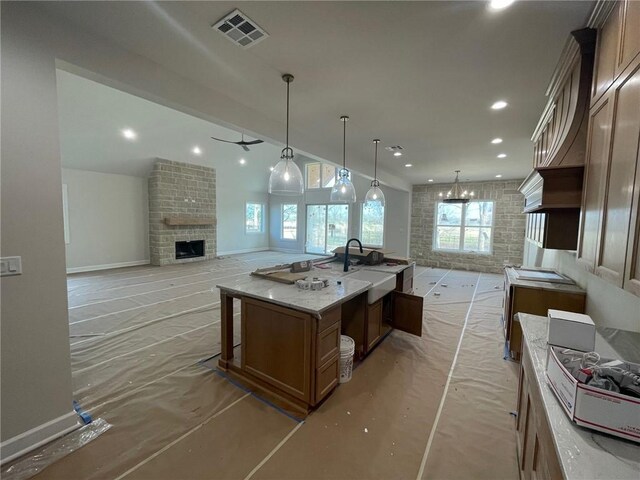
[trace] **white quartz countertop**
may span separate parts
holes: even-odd
[[[557,452],[564,475],[566,480],[603,479],[629,479],[638,480],[640,476],[640,445],[596,432],[576,425],[569,419],[547,383],[545,372],[547,348],[547,339],[548,319],[545,317],[519,313],[519,319],[532,363]],[[596,333],[596,351],[602,355],[616,358],[620,357],[601,335]]]
[[[295,285],[280,283],[274,281],[251,276],[243,277],[219,283],[217,287],[221,290],[235,294],[251,297],[309,313],[319,317],[327,309],[344,302],[366,291],[372,286],[371,282],[332,275],[327,272],[319,271],[311,271],[309,275],[324,278],[329,277],[329,286],[317,291],[303,290]],[[342,282],[339,286],[338,281]]]

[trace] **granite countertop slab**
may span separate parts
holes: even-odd
[[[561,292],[581,294],[586,296],[586,291],[577,285],[575,284],[556,283],[543,281],[519,279],[516,274],[517,269],[510,267],[506,267],[505,270],[509,278],[510,284],[519,286],[520,287],[550,290]]]
[[[362,266],[362,269],[367,270],[380,272],[392,274],[397,274],[409,268],[413,268],[415,266],[415,262],[412,262],[408,265],[399,265],[393,266],[387,265],[383,262],[382,264],[371,266]]]
[[[640,476],[640,445],[578,426],[569,419],[547,383],[545,372],[546,363],[548,319],[545,317],[519,313],[519,319],[535,374],[535,380],[539,388],[550,428],[565,479],[569,480],[598,479],[629,479],[638,480]],[[609,344],[605,338],[608,334],[604,336],[597,331],[596,336],[596,351],[603,356],[622,359],[633,362],[635,358],[629,358],[630,352],[623,352]]]
[[[265,279],[250,276],[232,279],[220,283],[216,285],[220,290],[234,294],[247,296],[297,310],[306,312],[318,317],[329,308],[342,303],[366,291],[372,286],[370,282],[324,274],[314,271],[309,272],[311,276],[323,278],[329,277],[329,286],[317,291],[303,290],[292,284],[285,284]]]

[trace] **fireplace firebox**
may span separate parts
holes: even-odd
[[[175,242],[175,259],[182,259],[198,257],[203,257],[205,254],[205,240],[195,240],[193,241],[185,241]]]

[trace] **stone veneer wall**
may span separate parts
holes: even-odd
[[[150,260],[152,265],[164,265],[212,259],[216,256],[216,225],[167,226],[164,221],[165,217],[182,215],[200,218],[216,216],[216,178],[215,169],[206,167],[160,159],[155,164],[149,178],[149,224]],[[175,241],[205,240],[205,257],[175,260]]]
[[[485,272],[501,273],[505,263],[522,264],[523,254],[526,216],[522,212],[524,205],[524,197],[517,189],[522,180],[509,180],[469,183],[463,183],[464,189],[475,192],[475,198],[479,200],[495,200],[493,240],[493,250],[491,254],[457,253],[433,251],[433,241],[436,203],[439,199],[439,192],[448,190],[452,184],[413,185],[412,193],[411,233],[410,242],[410,256],[415,259],[418,265]]]

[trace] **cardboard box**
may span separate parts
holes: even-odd
[[[590,316],[577,313],[552,309],[548,309],[549,324],[548,337],[548,344],[589,352],[594,350],[595,346],[595,325]]]
[[[560,358],[564,349],[549,345],[548,351],[546,375],[548,383],[558,399],[564,410],[572,421],[579,425],[592,429],[640,443],[640,399],[622,394],[590,386],[580,382],[565,368]],[[575,352],[578,356],[583,352]]]
[[[377,265],[383,262],[385,254],[391,253],[392,252],[379,249],[363,248],[363,253],[360,253],[360,249],[357,247],[349,247],[349,258],[351,259],[358,260],[364,264],[369,265]],[[333,252],[339,259],[344,259],[345,247],[337,247]]]

